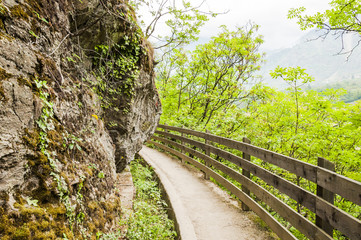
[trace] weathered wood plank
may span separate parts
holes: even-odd
[[[318,168],[317,171],[318,180],[317,178],[317,184],[328,190],[341,196],[352,202],[357,204],[361,206],[361,183],[343,176],[329,170],[321,168]]]
[[[317,195],[328,202],[333,205],[334,203],[334,193],[326,189],[325,189],[319,185],[317,185]],[[333,237],[333,227],[326,221],[317,215],[316,216],[316,225],[323,229],[326,232],[331,236]],[[318,158],[318,166],[332,171],[334,172],[335,170],[335,164],[323,158]]]
[[[249,196],[244,193],[238,188],[230,182],[223,177],[216,173],[212,171],[211,177],[213,178],[223,186],[229,190],[233,194],[248,206],[267,224],[280,238],[285,240],[292,239],[297,239],[296,237],[291,234],[288,230],[275,219],[274,219],[272,215]]]
[[[242,173],[245,177],[250,178],[251,174],[250,171],[247,170],[243,168],[242,171]],[[251,156],[248,154],[244,152],[243,151],[242,158],[248,161],[251,161]],[[247,187],[242,185],[242,190],[245,194],[250,195],[250,191]],[[244,211],[248,211],[249,209],[247,205],[243,203],[242,204],[242,208]],[[249,139],[244,137],[243,140],[243,142],[250,144],[252,142]]]
[[[204,173],[204,178],[207,180],[209,180],[209,175],[206,173]],[[206,149],[205,151],[206,155],[208,155],[209,157],[210,153],[209,149]],[[205,144],[208,145],[209,143],[209,142],[206,138],[205,140]],[[211,132],[207,129],[206,128],[206,133],[210,133]],[[211,166],[206,162],[206,166],[209,167]]]
[[[170,126],[158,125],[159,129],[160,128],[186,133],[194,136],[201,137],[220,144],[225,146],[231,148],[241,151],[265,161],[280,167],[308,180],[316,182],[316,176],[317,168],[315,166],[287,156],[257,147],[250,144],[244,143],[234,140],[214,135],[183,128],[174,127]]]
[[[319,216],[336,229],[337,229],[350,239],[359,240],[361,239],[361,221],[357,219],[343,211],[337,208],[321,198],[316,198],[316,214]]]

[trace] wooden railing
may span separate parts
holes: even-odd
[[[184,162],[188,162],[204,172],[206,178],[212,177],[217,182],[227,189],[242,202],[244,210],[251,209],[282,239],[297,239],[294,235],[283,225],[274,218],[261,204],[266,205],[309,239],[333,239],[333,232],[335,228],[349,239],[361,240],[361,221],[333,205],[334,193],[350,201],[361,206],[361,183],[333,172],[334,165],[325,159],[319,158],[319,167],[275,152],[274,152],[251,145],[249,140],[245,139],[241,142],[221,137],[208,133],[164,125],[159,125],[157,130],[149,143],[177,156]],[[309,191],[273,172],[261,167],[262,164],[255,164],[253,159],[259,159],[266,163],[272,164],[294,174],[298,179],[302,178],[317,184],[317,194]],[[268,186],[271,186],[295,201],[300,205],[315,213],[316,217],[315,223],[308,219],[271,193],[251,179],[255,176]],[[220,158],[237,165],[242,171],[230,167],[216,159]],[[242,152],[242,157],[232,153],[232,149]],[[232,181],[240,183],[242,187],[237,187]],[[229,150],[222,150],[228,148]]]

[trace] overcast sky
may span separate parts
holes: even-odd
[[[292,8],[297,8],[301,6],[306,7],[308,15],[310,14],[323,11],[329,8],[328,3],[332,0],[206,0],[205,7],[213,11],[230,11],[226,14],[217,16],[216,18],[207,23],[201,33],[201,38],[206,38],[210,37],[218,26],[223,24],[229,26],[242,26],[250,20],[261,26],[259,33],[264,36],[265,42],[263,45],[264,49],[275,49],[292,46],[305,32],[301,31],[298,26],[295,19],[291,20],[287,18],[288,10]]]
[[[206,24],[202,29],[200,37],[202,41],[207,41],[211,36],[216,34],[220,25],[227,25],[231,29],[235,26],[242,26],[251,21],[261,26],[259,33],[263,35],[265,42],[263,45],[263,50],[272,50],[287,47],[291,47],[306,32],[300,31],[295,19],[291,20],[286,18],[289,9],[302,6],[306,7],[308,15],[320,11],[322,12],[330,7],[328,4],[331,0],[207,0],[202,7],[202,9],[217,12],[221,12],[230,11],[226,14],[220,15],[206,23]],[[203,0],[188,0],[195,6]],[[159,25],[158,30],[162,29],[161,25]]]

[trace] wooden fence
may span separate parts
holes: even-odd
[[[270,208],[300,232],[310,239],[333,239],[333,232],[335,228],[349,239],[361,240],[361,221],[333,205],[334,193],[350,201],[361,206],[361,183],[335,173],[333,164],[319,157],[317,166],[274,152],[251,145],[249,140],[244,138],[242,142],[221,137],[205,132],[201,132],[188,129],[164,125],[159,125],[157,130],[149,143],[177,156],[182,160],[190,163],[204,172],[206,178],[211,177],[237,197],[243,204],[243,210],[251,209],[282,239],[297,239],[285,226],[279,222],[263,207],[258,202],[262,202]],[[313,193],[282,177],[252,162],[256,158],[279,167],[304,179],[317,184],[317,193]],[[316,217],[315,222],[311,221],[282,201],[263,187],[252,180],[251,174],[279,191],[314,213]],[[226,160],[240,167],[242,171],[237,170],[222,163],[219,158]],[[217,145],[242,152],[242,157],[215,146]],[[227,179],[224,175],[241,184],[241,189]],[[220,170],[222,174],[215,172]]]

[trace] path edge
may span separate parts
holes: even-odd
[[[159,185],[162,191],[163,197],[169,207],[167,209],[169,218],[174,221],[175,227],[177,234],[177,239],[182,240],[197,240],[193,224],[186,213],[185,209],[181,201],[180,201],[177,193],[167,177],[158,167],[145,152],[148,147],[144,146],[138,153],[141,158],[144,159],[145,163],[151,167],[152,167],[158,179]]]

